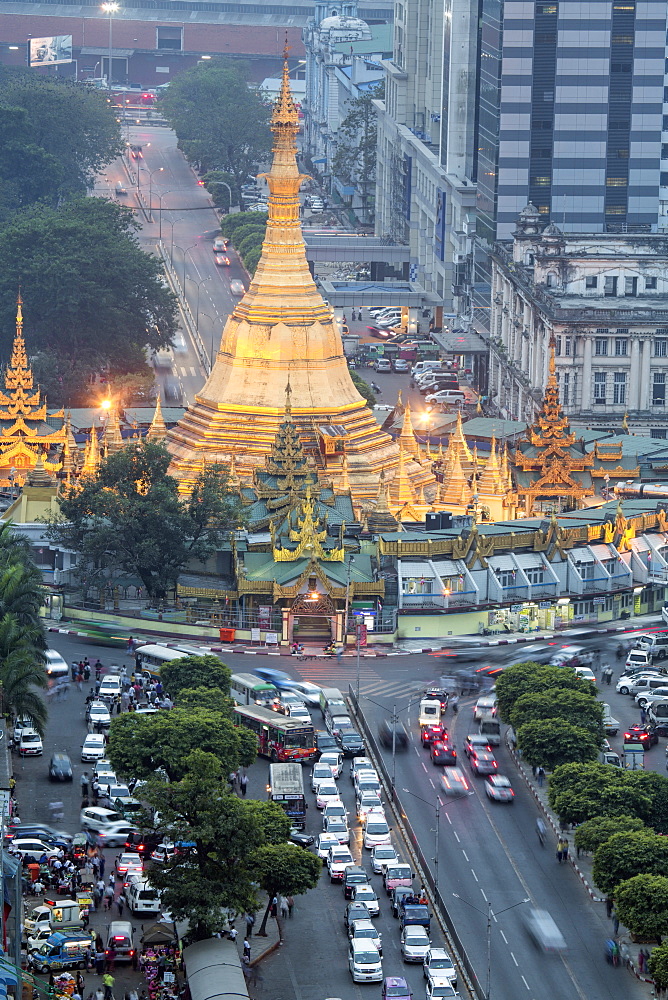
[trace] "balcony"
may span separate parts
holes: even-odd
[[[611,579],[607,574],[604,576],[599,576],[583,581],[581,593],[585,594],[600,593],[607,592],[610,588]]]
[[[415,594],[405,594],[401,595],[400,605],[402,610],[413,608],[423,610],[435,609],[440,610],[452,609],[453,607],[472,606],[477,605],[477,591],[472,590],[468,591],[456,591],[449,594],[438,592]]]

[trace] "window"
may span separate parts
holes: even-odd
[[[597,328],[595,332],[597,333],[595,334],[608,334],[610,329],[606,328]]]
[[[626,187],[628,182],[627,183],[627,178],[621,177],[608,177],[606,180],[606,186],[611,187]]]
[[[597,280],[598,280],[596,276],[588,276],[585,280],[585,285],[586,289],[593,289],[597,288]]]
[[[666,377],[664,372],[655,372],[653,376],[652,397],[652,405],[657,406],[661,406],[665,405],[666,397]]]
[[[570,401],[570,374],[565,372],[562,376],[561,396],[561,400],[564,406],[568,406]]]
[[[555,353],[556,357],[561,356],[562,344],[562,337],[555,337]]]
[[[604,280],[604,295],[607,297],[615,297],[617,294],[617,284],[618,280],[616,276],[606,276]]]
[[[183,47],[182,40],[182,28],[175,26],[157,26],[157,49],[182,51]]]
[[[596,337],[595,340],[595,355],[600,356],[608,356],[608,338],[600,338]]]
[[[657,277],[646,277],[645,279],[644,286],[646,291],[651,290],[657,290]]]
[[[540,175],[542,176],[534,176],[532,179],[532,183],[537,186],[549,186],[551,181],[550,176]]]
[[[606,401],[606,374],[603,372],[596,372],[594,375],[594,403],[598,405],[603,405]]]
[[[525,575],[528,579],[530,584],[535,585],[544,583],[544,568],[540,566],[538,567],[528,567],[523,570]]]
[[[628,356],[628,338],[615,338],[615,356]]]
[[[548,287],[552,288],[556,287],[557,283],[557,276],[552,272],[547,274],[546,279],[546,283]]]
[[[613,403],[617,405],[626,405],[626,387],[627,377],[625,372],[615,372],[613,379]]]
[[[637,277],[625,277],[625,296],[637,296],[637,284],[638,280]]]
[[[668,357],[668,339],[660,338],[656,338],[654,341],[654,355],[657,357]]]
[[[502,588],[509,588],[515,586],[516,582],[516,570],[502,570],[498,569],[494,571],[497,581]]]
[[[619,206],[611,205],[606,207],[605,212],[609,215],[626,215],[626,210],[624,206]]]
[[[667,435],[667,430],[664,428],[652,428],[650,431],[650,437],[653,439],[666,439]]]
[[[564,337],[564,352],[565,356],[570,357],[572,353],[572,349],[573,339],[570,337]]]

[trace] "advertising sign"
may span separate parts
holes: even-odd
[[[29,43],[29,67],[64,64],[72,62],[72,35],[62,35],[60,36],[50,36],[38,38],[30,38]]]

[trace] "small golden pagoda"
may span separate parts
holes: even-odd
[[[343,478],[356,500],[376,498],[381,469],[392,479],[399,465],[399,447],[381,427],[353,384],[330,306],[323,301],[310,273],[301,229],[299,191],[304,178],[297,166],[296,138],[300,125],[291,92],[286,60],[280,90],[270,123],[274,138],[272,167],[266,177],[269,188],[269,216],[260,260],[249,290],[234,308],[226,323],[210,378],[176,426],[169,431],[165,440],[172,457],[171,471],[185,493],[191,488],[202,461],[228,465],[233,454],[241,481],[248,481],[254,469],[262,468],[283,418],[285,385],[289,380],[292,386],[292,415],[305,450],[319,470],[339,486]],[[430,468],[411,455],[405,461],[404,473],[416,491],[422,486],[435,493],[435,480]]]
[[[10,363],[5,373],[5,392],[0,391],[0,486],[24,485],[29,471],[34,469],[41,458],[46,473],[56,474],[61,468],[61,463],[56,456],[51,462],[46,456],[51,449],[61,451],[67,437],[64,414],[61,410],[49,418],[62,421],[61,427],[56,430],[47,422],[46,400],[42,398],[39,388],[34,389],[33,374],[28,362],[23,334],[22,299],[20,293],[17,300],[16,329]]]

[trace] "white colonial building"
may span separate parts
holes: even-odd
[[[512,244],[496,244],[493,252],[489,398],[505,418],[532,420],[547,380],[550,341],[554,338],[561,402],[572,424],[598,429],[628,426],[630,432],[665,438],[668,427],[668,240],[661,234],[563,234],[555,224],[545,225],[535,207],[529,204],[520,216]]]

